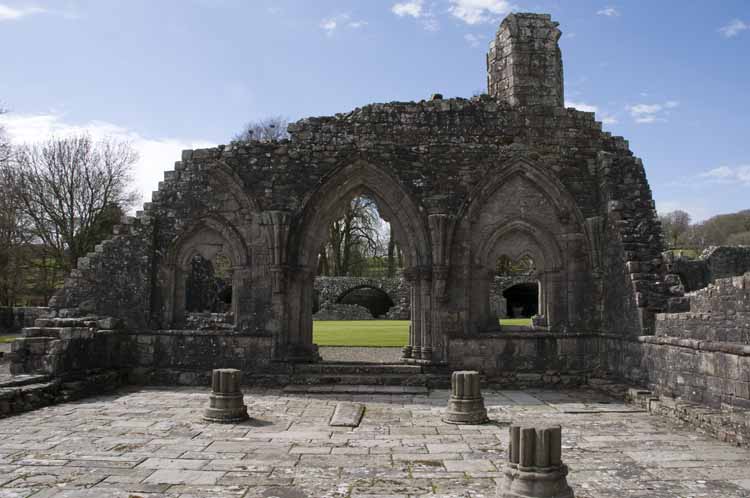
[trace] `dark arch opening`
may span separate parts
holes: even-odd
[[[228,259],[221,255],[211,260],[199,255],[194,255],[190,262],[190,271],[187,276],[185,291],[185,310],[189,313],[226,313],[231,309],[232,299],[232,289],[231,282],[226,273],[229,266]]]
[[[528,318],[538,314],[539,302],[539,287],[538,283],[520,283],[510,287],[503,292],[503,296],[506,300],[507,306],[507,313],[509,318]]]
[[[368,309],[374,318],[383,317],[388,311],[395,304],[387,293],[381,289],[375,287],[363,286],[347,291],[338,298],[337,302],[341,304],[354,304],[362,306]]]

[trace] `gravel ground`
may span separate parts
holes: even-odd
[[[320,346],[319,351],[321,356],[324,361],[339,362],[343,361],[352,362],[383,363],[400,363],[402,347],[359,347],[337,346]]]

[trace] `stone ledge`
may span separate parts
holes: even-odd
[[[113,391],[123,384],[124,377],[120,371],[111,370],[107,371],[92,372],[79,379],[73,379],[66,381],[55,379],[48,382],[9,386],[0,389],[0,419],[20,413],[37,409],[41,407],[82,398],[90,395]]]
[[[658,336],[639,336],[636,341],[643,343],[671,346],[695,350],[711,352],[720,352],[738,355],[739,356],[750,356],[750,345],[746,345],[735,343],[724,342],[704,341],[692,339]]]

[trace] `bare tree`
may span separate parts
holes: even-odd
[[[138,156],[129,144],[110,140],[94,141],[88,134],[69,138],[53,139],[41,144],[20,147],[15,155],[18,183],[17,193],[21,212],[28,219],[30,226],[30,235],[47,249],[65,273],[75,267],[78,259],[93,249],[95,245],[111,233],[112,213],[132,206],[137,199],[137,193],[130,189],[131,173]]]
[[[376,203],[368,197],[360,196],[352,199],[342,217],[332,222],[329,227],[327,240],[320,253],[318,273],[322,275],[345,276],[343,275],[361,276],[368,266],[371,258],[380,256],[385,251],[380,232],[380,218]]]
[[[265,142],[289,138],[289,134],[287,130],[289,123],[287,118],[279,116],[265,118],[257,121],[249,122],[239,134],[234,137],[234,141],[248,141],[255,140]]]
[[[4,128],[0,123],[0,165],[4,164],[9,160],[11,152],[11,145]],[[7,109],[0,107],[0,116],[8,112]]]
[[[685,238],[690,228],[690,224],[691,220],[690,216],[687,212],[680,210],[675,210],[660,217],[664,233],[670,248],[676,248],[681,242],[685,242]]]

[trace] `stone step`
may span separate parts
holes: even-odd
[[[28,338],[59,338],[62,327],[44,327],[36,326],[34,327],[27,327],[22,330],[23,337]]]
[[[302,374],[296,373],[292,375],[291,384],[324,385],[371,385],[394,386],[427,386],[431,376],[423,374],[413,374],[409,375],[399,374],[352,374],[330,373],[316,373]]]
[[[401,386],[379,385],[297,385],[293,384],[287,386],[283,389],[285,393],[310,394],[348,394],[371,395],[425,395],[429,394],[429,389],[424,386]]]
[[[22,374],[23,375],[7,376],[0,376],[0,389],[13,388],[35,384],[45,384],[50,380],[50,376],[46,375]]]
[[[98,317],[74,317],[70,318],[48,317],[35,319],[35,327],[67,328],[75,327],[76,328],[81,328],[96,327],[97,325]]]
[[[423,373],[423,368],[417,365],[395,364],[383,364],[351,363],[323,363],[297,364],[294,368],[294,373],[307,374],[324,374],[328,375],[337,374],[345,374],[353,375],[358,374],[373,375],[396,374],[403,374],[414,375]]]

